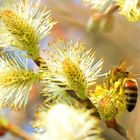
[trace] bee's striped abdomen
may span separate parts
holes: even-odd
[[[134,109],[137,101],[138,91],[137,83],[136,80],[132,79],[127,79],[124,84],[124,93],[126,96],[126,102],[127,110],[130,112]]]

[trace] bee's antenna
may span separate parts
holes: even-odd
[[[134,75],[132,76],[134,77],[140,77],[140,74],[136,74]]]

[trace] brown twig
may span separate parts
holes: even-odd
[[[117,123],[115,127],[113,129],[117,132],[127,140],[134,140],[134,137],[133,139],[129,131],[124,128],[119,124]]]
[[[33,140],[33,137],[29,136],[26,132],[16,126],[12,124],[9,124],[6,129],[8,130],[6,131],[8,131],[12,134],[17,136],[23,139],[24,140]]]
[[[104,13],[105,16],[108,16],[115,12],[119,7],[115,4],[113,4],[109,6]]]
[[[113,4],[109,6],[105,11],[106,12],[101,13],[97,13],[99,12],[93,14],[92,17],[93,15],[94,20],[99,21],[106,17],[107,17],[114,13],[119,7],[117,5]]]
[[[33,138],[30,136],[24,131],[20,128],[14,125],[7,120],[4,116],[0,116],[0,132],[3,136],[6,132],[10,132],[12,134],[17,136],[18,137],[22,138],[24,140],[30,140]]]

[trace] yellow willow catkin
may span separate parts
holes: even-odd
[[[120,15],[121,15],[125,16],[128,20],[128,21],[132,22],[136,22],[140,20],[140,1],[138,0],[115,0],[116,3],[119,7],[119,11]]]
[[[74,64],[73,64],[71,60],[67,59],[62,62],[63,68],[65,74],[68,79],[69,83],[72,88],[76,90],[78,96],[80,96],[80,98],[86,98],[87,95],[84,94],[87,93],[87,85],[84,74],[81,69],[80,69]]]
[[[33,84],[35,83],[37,78],[36,74],[35,74],[31,71],[25,70],[15,69],[17,70],[12,70],[8,72],[8,71],[2,75],[0,73],[0,89],[1,91],[0,96],[1,104],[0,102],[0,107],[7,107],[7,106],[14,110],[18,110],[25,109],[28,103],[29,93],[31,89]]]
[[[103,62],[102,59],[95,63],[95,51],[92,49],[86,49],[86,47],[84,43],[80,41],[78,41],[74,44],[70,41],[65,43],[63,40],[59,39],[59,40],[49,44],[49,50],[45,50],[46,57],[45,61],[48,67],[48,71],[47,75],[45,75],[44,79],[48,79],[53,83],[61,87],[65,90],[74,91],[74,92],[79,98],[84,99],[88,98],[89,89],[94,85],[97,78],[97,76],[101,70]],[[49,91],[53,90],[51,86],[48,87],[45,96]]]
[[[100,127],[99,126],[99,120],[95,117],[91,116],[91,111],[87,110],[86,112],[84,109],[76,109],[67,105],[63,104],[59,104],[52,106],[49,110],[46,108],[40,108],[40,109],[36,114],[36,120],[37,121],[33,122],[33,126],[37,129],[38,132],[44,131],[44,136],[46,133],[46,138],[48,138],[50,140],[103,140],[102,136],[101,135],[102,131]]]
[[[28,103],[29,95],[33,85],[34,84],[37,82],[38,78],[38,74],[33,71],[28,65],[28,60],[27,58],[24,62],[20,57],[22,57],[9,52],[6,52],[4,55],[3,53],[0,59],[0,66],[1,64],[0,71],[0,107],[10,107],[11,109],[18,110],[24,110],[26,107]]]
[[[22,50],[25,50],[29,56],[34,58],[35,59],[39,58],[39,37],[36,33],[33,27],[29,24],[21,17],[18,16],[15,12],[10,9],[8,10],[3,10],[1,13],[1,18],[4,23],[8,29],[12,34],[15,38],[15,41],[10,43],[13,44],[11,45],[18,47]],[[16,46],[17,45],[19,46]]]
[[[16,84],[21,85],[23,83],[27,82],[28,83],[31,79],[32,81],[32,78],[36,75],[31,71],[27,71],[22,69],[16,70],[18,69],[13,69],[15,70],[10,71],[7,73],[0,76],[0,83],[5,85],[6,86],[10,86]]]
[[[53,23],[51,16],[50,11],[47,11],[46,8],[41,8],[41,1],[39,0],[34,1],[32,0],[1,0],[0,5],[0,45],[3,47],[8,47],[22,51],[25,51],[28,57],[32,58],[34,61],[38,61],[40,54],[40,41],[50,33],[50,31],[55,23],[54,21]]]
[[[121,81],[120,79],[114,83],[110,88],[109,90],[107,86],[106,87],[106,83],[103,83],[103,85],[97,85],[93,93],[93,90],[90,95],[90,99],[93,104],[94,105],[96,106],[99,113],[102,119],[106,122],[108,122],[114,119],[115,119],[121,115],[126,109],[126,100],[125,96],[123,92],[123,87],[121,85]]]

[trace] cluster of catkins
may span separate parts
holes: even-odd
[[[102,139],[100,135],[101,132],[98,119],[92,115],[94,111],[91,106],[89,110],[87,108],[89,102],[96,107],[101,117],[105,122],[109,122],[117,116],[125,107],[124,98],[121,90],[117,94],[115,89],[117,89],[120,83],[119,79],[118,81],[114,82],[112,88],[108,90],[106,86],[106,82],[102,85],[97,86],[96,81],[100,76],[99,74],[103,64],[103,60],[95,61],[95,51],[92,49],[87,49],[86,45],[79,40],[75,44],[71,40],[66,42],[61,39],[59,39],[54,42],[48,44],[47,49],[44,50],[42,57],[40,54],[40,42],[44,37],[50,33],[53,26],[57,23],[52,20],[50,12],[40,7],[40,1],[26,0],[0,0],[0,45],[1,49],[0,58],[0,107],[8,107],[14,110],[24,110],[27,106],[31,89],[36,83],[41,88],[40,92],[46,99],[42,105],[38,110],[36,114],[36,120],[33,124],[37,131],[42,133],[37,135],[38,139],[43,140],[47,138],[49,140],[60,140],[64,139],[69,140],[98,140]],[[126,15],[128,17],[132,16],[131,12],[133,11],[134,19],[139,18],[137,9],[134,3],[129,6],[129,0],[107,0],[104,2],[97,0],[89,0],[90,3],[97,8],[101,9],[106,7],[111,3],[116,2],[120,7],[121,13]],[[30,59],[32,59],[37,68],[35,70],[30,64]],[[95,85],[96,89],[94,90]]]

